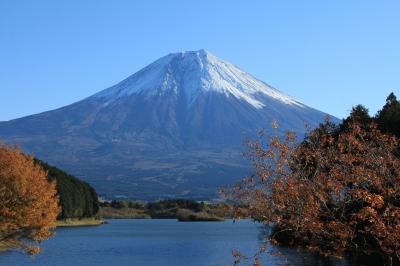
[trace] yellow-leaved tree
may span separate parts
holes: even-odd
[[[49,182],[47,179],[47,174],[39,165],[35,164],[33,157],[25,154],[18,148],[6,146],[0,144],[0,243],[3,247],[18,248],[29,253],[40,253],[40,248],[32,243],[38,243],[51,237],[54,233],[52,230],[55,226],[56,218],[60,211],[59,202],[55,182]]]

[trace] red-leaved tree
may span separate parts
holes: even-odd
[[[399,142],[395,137],[382,134],[374,124],[364,125],[353,123],[348,124],[345,130],[340,130],[328,121],[311,132],[302,143],[296,145],[296,137],[294,133],[288,133],[286,138],[272,137],[266,140],[262,133],[259,140],[249,141],[247,154],[253,165],[255,173],[225,194],[241,206],[247,206],[247,214],[256,220],[273,225],[274,229],[270,239],[273,244],[285,244],[302,248],[325,255],[341,257],[348,253],[355,254],[360,257],[369,257],[369,261],[389,265],[400,263],[400,163],[398,151]],[[239,217],[246,215],[238,209],[234,216]]]
[[[34,162],[34,158],[25,154],[18,148],[5,146],[0,144],[0,246],[4,247],[19,248],[30,253],[36,253],[40,252],[40,248],[31,244],[34,242],[40,242],[54,235],[51,229],[55,227],[56,219],[60,211],[59,202],[55,182],[49,182],[47,179],[47,173],[38,165]]]

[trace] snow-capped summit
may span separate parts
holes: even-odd
[[[198,95],[204,92],[211,91],[217,92],[223,94],[228,97],[233,97],[245,101],[256,108],[263,108],[265,105],[259,97],[266,96],[276,99],[286,104],[291,104],[299,106],[303,106],[300,102],[286,95],[254,77],[232,64],[219,58],[206,50],[202,49],[197,51],[183,52],[170,54],[158,60],[139,71],[116,85],[109,88],[94,95],[94,97],[105,98],[109,101],[134,94],[145,94],[148,96],[161,95],[173,91],[175,94],[182,93],[186,96],[189,104],[193,103]]]
[[[217,57],[205,50],[170,54],[154,62],[116,85],[78,102],[59,109],[6,122],[0,122],[0,139],[9,143],[19,144],[23,149],[90,182],[100,194],[109,198],[120,195],[136,199],[153,200],[161,198],[191,198],[206,199],[214,197],[218,188],[232,184],[249,173],[248,165],[241,156],[243,137],[252,137],[259,129],[271,130],[271,123],[276,120],[280,127],[274,130],[274,134],[280,134],[288,130],[297,132],[301,137],[305,131],[305,124],[313,127],[325,119],[326,114],[305,105],[264,83],[232,64]]]

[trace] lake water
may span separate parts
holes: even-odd
[[[254,255],[263,242],[262,229],[260,225],[248,220],[217,222],[180,222],[170,219],[154,219],[152,220],[109,220],[109,224],[92,227],[58,228],[56,236],[42,243],[43,253],[33,257],[14,251],[0,253],[0,265],[15,265],[19,266],[30,265],[44,266],[63,265],[69,266],[88,265],[135,265],[192,266],[233,265],[232,250],[236,249],[249,256]],[[262,254],[261,259],[262,265],[346,265],[346,263],[318,258],[307,253],[297,252],[291,249],[277,248],[270,248],[271,252],[282,252],[281,256]],[[252,265],[251,261],[243,261],[240,265]]]

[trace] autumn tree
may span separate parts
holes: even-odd
[[[348,121],[346,130],[341,130],[328,121],[310,132],[305,140],[297,145],[295,133],[288,133],[286,139],[275,137],[265,138],[262,133],[259,140],[249,141],[247,155],[253,164],[254,174],[244,180],[225,195],[242,206],[247,206],[248,214],[254,219],[275,226],[269,240],[275,244],[285,244],[302,248],[325,255],[343,256],[348,253],[355,254],[359,257],[369,257],[368,262],[390,265],[400,263],[400,162],[395,153],[399,143],[396,137],[382,134],[374,123],[362,125],[355,121]],[[240,210],[235,213],[236,218],[245,215]]]
[[[27,243],[40,242],[54,235],[51,229],[55,227],[56,218],[60,211],[56,189],[56,183],[47,181],[47,173],[38,165],[34,161],[33,157],[26,155],[18,148],[16,148],[0,145],[0,243],[9,247],[22,249],[30,253],[35,253],[40,252],[40,248]]]

